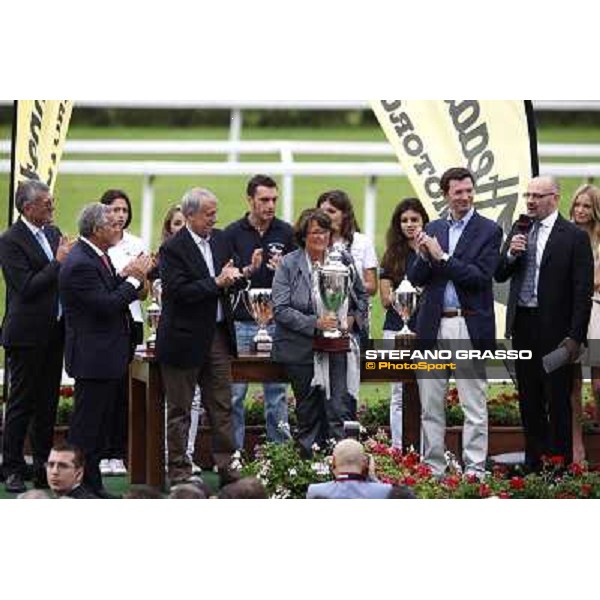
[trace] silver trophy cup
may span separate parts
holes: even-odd
[[[242,299],[247,310],[258,326],[258,333],[254,336],[252,346],[253,350],[260,354],[271,354],[273,341],[267,329],[273,318],[273,310],[272,293],[271,289],[261,288],[255,289],[247,289],[242,292]]]
[[[157,330],[162,310],[162,284],[160,279],[158,279],[153,282],[151,290],[151,302],[146,310],[147,316],[147,322],[150,329],[150,333],[146,342],[146,350],[148,354],[154,354],[156,349],[156,344]]]
[[[349,293],[350,277],[350,268],[343,264],[341,254],[337,249],[333,248],[329,255],[325,264],[318,267],[316,273],[318,288],[324,315],[336,315],[338,324],[335,329],[325,330],[319,336],[319,340],[315,342],[315,349],[332,352],[340,352],[347,351],[349,347],[349,336],[339,328],[339,323],[345,323],[347,319],[347,306],[346,302]]]
[[[405,277],[396,290],[392,291],[392,304],[399,316],[403,319],[404,325],[402,329],[396,335],[397,338],[408,337],[414,337],[417,335],[408,327],[408,322],[416,310],[418,302],[418,292],[405,275]]]

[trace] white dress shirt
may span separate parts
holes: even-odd
[[[216,279],[216,275],[214,265],[214,261],[209,242],[210,240],[210,235],[205,238],[202,237],[193,232],[190,227],[186,225],[189,232],[200,251],[201,252],[208,269],[211,276]],[[224,321],[222,304],[220,299],[217,300],[217,315],[216,322],[219,323]]]

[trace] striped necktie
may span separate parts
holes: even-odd
[[[537,243],[540,225],[540,221],[536,221],[533,226],[529,234],[526,255],[526,265],[519,298],[519,304],[526,306],[534,306],[537,293],[535,286],[535,278],[537,267]]]

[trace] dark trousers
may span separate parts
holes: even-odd
[[[310,457],[312,453],[312,448],[314,444],[323,449],[330,439],[339,440],[344,437],[343,424],[345,420],[354,420],[356,401],[347,393],[346,376],[346,354],[331,354],[330,355],[330,387],[331,397],[326,400],[325,391],[321,388],[311,386],[314,373],[313,364],[286,364],[285,367],[290,380],[296,401],[296,412],[298,427],[296,438],[303,456]]]
[[[96,380],[92,379],[75,379],[75,404],[69,431],[69,442],[78,447],[83,451],[85,459],[85,466],[83,484],[94,493],[103,488],[99,463],[104,451],[108,431],[111,423],[110,418],[114,410],[114,406],[118,399],[121,379]]]
[[[545,373],[542,363],[542,357],[553,349],[544,347],[538,312],[534,309],[525,309],[517,308],[513,345],[516,350],[532,350],[532,361],[518,360],[516,366],[520,410],[526,442],[526,465],[533,470],[540,470],[542,463],[542,456],[563,456],[567,464],[572,461],[572,417],[570,397],[573,379],[573,365],[568,365],[550,374]]]
[[[3,446],[4,470],[6,476],[17,473],[24,474],[26,464],[23,456],[25,439],[29,430],[35,472],[45,473],[44,466],[52,446],[62,371],[64,343],[64,327],[62,321],[57,323],[52,328],[48,338],[35,347],[6,348],[9,383],[9,390],[5,416]]]
[[[168,476],[171,481],[184,480],[192,475],[192,465],[187,456],[187,446],[191,415],[191,409],[196,383],[201,387],[202,403],[206,411],[211,430],[213,460],[219,470],[227,471],[235,448],[233,433],[231,398],[231,358],[228,334],[224,325],[217,325],[211,348],[202,366],[183,369],[161,363],[161,370],[167,405]]]

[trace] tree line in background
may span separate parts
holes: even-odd
[[[84,108],[76,106],[71,124],[93,126],[159,126],[172,127],[195,126],[228,126],[230,122],[230,110],[178,109],[169,110],[161,109]],[[244,126],[256,127],[377,126],[377,120],[371,110],[348,110],[344,111],[316,110],[244,110]],[[600,112],[557,112],[550,111],[536,113],[539,126],[574,126],[600,126]],[[0,124],[6,125],[12,123],[12,108],[4,105],[0,110]]]

